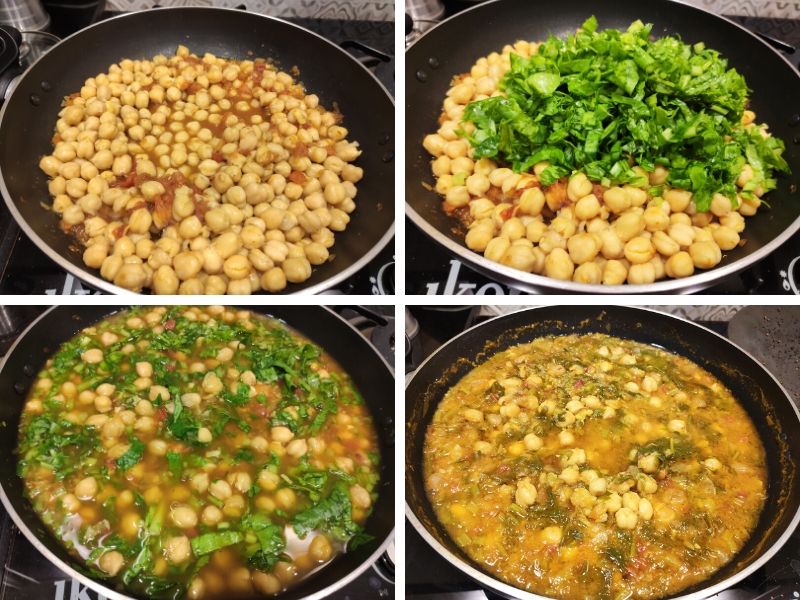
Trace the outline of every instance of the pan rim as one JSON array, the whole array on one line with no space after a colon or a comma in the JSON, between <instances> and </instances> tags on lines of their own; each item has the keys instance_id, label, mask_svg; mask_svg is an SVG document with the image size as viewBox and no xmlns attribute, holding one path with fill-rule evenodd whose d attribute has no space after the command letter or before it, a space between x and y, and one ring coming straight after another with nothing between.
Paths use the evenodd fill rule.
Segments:
<instances>
[{"instance_id":1,"label":"pan rim","mask_svg":"<svg viewBox=\"0 0 800 600\"><path fill-rule=\"evenodd\" d=\"M457 556L435 539L417 517L407 498L405 504L405 515L416 531L441 557L476 581L519 600L554 600L550 597L539 595L516 588L477 569ZM787 526L775 542L756 559L745 568L713 586L688 594L671 597L670 600L702 600L715 595L731 587L763 566L780 550L792 535L800 522L800 508L798 508ZM800 411L793 398L771 371L747 351L724 336L700 324L678 316L650 308L613 304L609 306L649 314L654 313L697 328L713 335L742 353L759 367L778 387L789 403L800 425ZM406 391L425 365L454 341L480 327L499 319L525 312L532 312L553 307L555 305L542 305L525 308L492 318L471 327L448 340L432 352L409 377L405 387Z\"/></svg>"},{"instance_id":2,"label":"pan rim","mask_svg":"<svg viewBox=\"0 0 800 600\"><path fill-rule=\"evenodd\" d=\"M452 254L483 273L499 275L511 281L510 286L528 292L535 292L543 289L556 290L561 292L605 295L609 294L682 293L694 293L702 290L753 265L775 251L800 230L800 216L796 217L781 233L756 251L729 264L717 267L685 278L667 279L649 284L630 284L614 285L588 284L561 280L522 271L489 260L482 255L468 249L464 244L453 241L425 219L406 201L406 214L422 231ZM748 34L752 38L768 49L789 67L796 77L800 77L800 71L782 54L750 30L726 17L689 3L685 0L661 0L666 4L675 4L713 17ZM406 50L406 54L419 42L438 28L466 13L500 3L506 0L490 0L464 10L442 21L417 38Z\"/></svg>"},{"instance_id":3,"label":"pan rim","mask_svg":"<svg viewBox=\"0 0 800 600\"><path fill-rule=\"evenodd\" d=\"M8 497L0 481L0 502L12 519L15 525L40 554L67 575L77 580L96 592L102 593L108 600L136 600L134 597L110 588L80 572L59 558L39 539L22 519ZM353 570L330 585L303 598L303 600L323 600L358 577L374 564L387 549L394 539L395 527L393 526L379 546ZM64 308L70 309L75 307L71 305L52 305L28 325L18 336L0 362L0 372L4 369L7 362L19 344L38 323L52 312ZM334 316L358 334L361 334L354 326L329 307L324 305L317 306ZM365 341L371 350L387 368L394 380L394 371L386 360L365 337ZM101 305L90 305L94 308L111 308L112 312L108 317L131 306ZM250 311L254 307L245 307ZM267 305L259 308L269 308Z\"/></svg>"},{"instance_id":4,"label":"pan rim","mask_svg":"<svg viewBox=\"0 0 800 600\"><path fill-rule=\"evenodd\" d=\"M18 226L36 244L37 248L70 274L82 281L110 294L121 295L137 295L142 294L118 286L100 277L98 269L94 269L97 273L90 272L88 266L77 266L57 252L32 229L17 208L7 188L2 168L0 170L0 194ZM394 98L383 84L368 68L339 46L315 32L281 18L259 13L251 12L243 13L240 9L208 6L171 6L149 9L149 11L170 11L193 12L211 11L218 12L234 12L281 23L318 38L359 66L379 87L390 102L395 113L396 107ZM361 270L381 252L395 235L395 220L393 215L392 222L386 232L369 250L350 265L321 282L286 293L273 295L319 294L330 289ZM88 30L109 22L121 19L133 18L143 13L129 12L99 21L62 39L50 49L48 53L67 41ZM28 67L21 75L18 83L0 108L0 129L2 129L5 113L10 101L37 62ZM393 213L396 199L392 189L392 197ZM265 296L269 293L261 291ZM37 168L34 164L30 168Z\"/></svg>"}]
</instances>

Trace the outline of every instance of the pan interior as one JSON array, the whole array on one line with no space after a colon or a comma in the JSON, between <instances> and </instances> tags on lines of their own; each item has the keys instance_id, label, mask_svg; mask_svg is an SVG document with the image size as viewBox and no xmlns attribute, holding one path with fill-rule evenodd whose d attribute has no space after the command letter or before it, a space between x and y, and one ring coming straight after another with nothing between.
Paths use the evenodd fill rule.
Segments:
<instances>
[{"instance_id":1,"label":"pan interior","mask_svg":"<svg viewBox=\"0 0 800 600\"><path fill-rule=\"evenodd\" d=\"M37 166L41 157L52 151L51 139L63 98L79 90L87 78L106 71L110 65L124 58L149 59L158 54L172 55L180 43L199 55L208 52L233 59L267 58L287 71L296 65L308 92L317 94L326 108L338 107L344 116L343 124L350 132L348 137L359 142L363 152L355 164L364 168L364 177L358 184L357 208L346 231L338 235L331 253L336 259L314 268L312 277L301 284L291 284L287 291L296 291L321 285L387 241L394 219L393 104L387 92L358 62L322 38L291 24L242 11L205 8L181 8L137 12L103 22L71 37L45 55L29 70L5 106L0 127L0 165L6 202L19 212L20 227L34 235L57 256L62 257L77 276L87 272L99 278L99 271L83 265L81 249L59 229L56 215L42 208L51 205L46 176Z\"/></svg>"},{"instance_id":2,"label":"pan interior","mask_svg":"<svg viewBox=\"0 0 800 600\"><path fill-rule=\"evenodd\" d=\"M353 551L340 555L328 566L279 596L288 600L304 598L337 583L368 561L389 536L394 528L394 448L393 405L385 400L393 385L393 377L384 363L358 332L348 326L329 310L321 307L275 306L249 309L281 320L326 350L351 376L369 408L378 435L381 458L378 500L364 528L374 539ZM115 307L86 306L82 307L58 307L46 313L27 333L8 357L0 373L0 389L7 390L6 402L0 403L0 478L2 489L10 505L31 532L27 535L70 568L89 576L82 564L72 557L42 523L24 493L24 485L16 470L17 460L16 450L21 409L36 374L60 344L70 339L77 331L118 311Z\"/></svg>"},{"instance_id":3,"label":"pan interior","mask_svg":"<svg viewBox=\"0 0 800 600\"><path fill-rule=\"evenodd\" d=\"M755 531L736 557L703 583L683 591L680 596L705 589L736 575L773 546L793 523L800 507L800 483L797 478L797 466L800 462L800 444L797 413L789 397L766 371L741 350L707 330L664 314L622 307L574 306L570 307L545 307L511 314L488 322L456 338L428 360L414 376L406 390L407 433L406 438L406 497L409 506L428 533L455 557L493 579L481 565L473 561L454 543L438 520L425 492L422 469L425 432L439 402L450 387L473 368L494 354L507 348L542 336L578 333L603 333L657 346L690 359L713 374L729 388L751 418L766 450L768 475L767 500Z\"/></svg>"},{"instance_id":4,"label":"pan interior","mask_svg":"<svg viewBox=\"0 0 800 600\"><path fill-rule=\"evenodd\" d=\"M671 0L623 0L611 3L600 3L589 0L571 0L555 3L534 3L523 0L498 0L462 13L441 25L415 43L406 54L406 113L416 115L406 123L406 200L421 221L436 230L436 237L450 240L462 247L458 255L468 260L479 257L464 245L463 230L441 210L441 197L422 186L435 183L430 168L430 157L421 145L425 135L436 131L442 103L453 76L468 71L477 59L521 39L532 41L546 39L548 35L564 36L574 32L588 16L596 15L600 28L626 28L636 19L654 24L653 36L677 35L687 43L703 42L720 52L745 78L752 91L750 99L758 121L768 123L771 132L787 144L784 155L793 173L778 177L778 187L765 197L771 208L762 208L755 217L747 218L743 237L748 242L725 255L717 269L736 264L757 252L790 227L800 227L800 204L797 192L797 182L800 175L800 146L793 143L800 130L791 118L798 110L780 99L800 95L800 79L793 67L779 57L769 46L741 28L717 16ZM533 277L520 271L517 283L530 285ZM546 285L548 280L536 277L536 283Z\"/></svg>"}]
</instances>

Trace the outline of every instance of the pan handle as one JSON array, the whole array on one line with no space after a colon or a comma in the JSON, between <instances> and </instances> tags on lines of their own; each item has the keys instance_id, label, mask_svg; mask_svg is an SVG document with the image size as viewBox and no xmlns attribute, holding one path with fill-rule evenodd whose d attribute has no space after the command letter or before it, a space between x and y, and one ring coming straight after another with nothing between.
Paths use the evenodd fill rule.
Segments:
<instances>
[{"instance_id":1,"label":"pan handle","mask_svg":"<svg viewBox=\"0 0 800 600\"><path fill-rule=\"evenodd\" d=\"M373 68L382 62L387 62L391 61L391 56L372 47L355 40L345 40L339 44L342 49L349 50L358 50L367 56L357 56L352 52L348 52L352 55L367 68Z\"/></svg>"},{"instance_id":2,"label":"pan handle","mask_svg":"<svg viewBox=\"0 0 800 600\"><path fill-rule=\"evenodd\" d=\"M790 55L796 52L795 46L774 37L770 35L759 32L754 32L756 35L775 49Z\"/></svg>"}]
</instances>

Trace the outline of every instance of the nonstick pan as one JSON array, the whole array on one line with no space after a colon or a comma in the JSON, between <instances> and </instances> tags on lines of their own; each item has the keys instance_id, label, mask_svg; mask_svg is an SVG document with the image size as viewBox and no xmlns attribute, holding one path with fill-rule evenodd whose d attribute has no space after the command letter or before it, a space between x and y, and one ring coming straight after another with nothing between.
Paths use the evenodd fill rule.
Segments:
<instances>
[{"instance_id":1,"label":"nonstick pan","mask_svg":"<svg viewBox=\"0 0 800 600\"><path fill-rule=\"evenodd\" d=\"M366 532L374 537L372 541L336 558L333 562L281 596L287 600L325 598L354 579L375 561L387 547L394 527L394 403L394 378L389 365L356 329L332 311L324 307L274 306L248 308L279 319L325 349L351 376L369 408L378 434L381 462L377 501L365 527ZM148 600L106 587L106 583L88 575L85 569L44 526L23 493L24 487L16 468L18 458L15 452L21 411L31 384L49 356L80 330L117 312L120 308L102 306L62 307L48 309L21 334L0 366L0 388L5 395L0 407L0 499L16 525L33 545L58 568L112 600ZM236 600L234 593L229 600Z\"/></svg>"},{"instance_id":2,"label":"nonstick pan","mask_svg":"<svg viewBox=\"0 0 800 600\"><path fill-rule=\"evenodd\" d=\"M800 462L800 414L786 390L758 361L724 337L688 321L658 312L637 308L610 306L547 306L501 316L471 328L443 345L422 364L406 387L406 515L417 531L444 558L482 585L505 597L535 600L543 597L518 590L498 580L473 561L454 543L438 520L425 492L422 468L425 433L439 402L447 391L477 364L508 347L548 335L604 333L657 346L690 359L716 376L730 389L754 422L766 451L768 476L767 499L757 527L746 544L733 560L708 579L670 598L698 600L709 597L731 586L765 564L789 538L800 520L800 480L797 475Z\"/></svg>"},{"instance_id":3,"label":"nonstick pan","mask_svg":"<svg viewBox=\"0 0 800 600\"><path fill-rule=\"evenodd\" d=\"M54 126L64 97L80 89L85 79L107 70L110 65L124 58L148 59L160 53L170 56L181 43L197 54L211 52L219 56L240 59L261 57L272 60L283 69L300 68L300 80L327 108L339 107L351 139L359 141L363 152L356 164L364 168L364 177L358 185L357 208L346 231L337 236L332 252L336 259L314 268L311 278L301 284L290 284L286 292L316 293L329 288L358 271L380 252L393 236L394 206L394 104L388 92L363 65L337 46L310 31L278 19L234 9L180 7L134 12L103 21L76 33L53 48L26 72L0 112L0 190L18 224L40 249L63 268L94 287L110 293L131 293L101 278L98 270L83 265L81 248L58 228L58 217L41 206L53 204L47 189L47 176L37 167L41 156L50 152Z\"/></svg>"},{"instance_id":4,"label":"nonstick pan","mask_svg":"<svg viewBox=\"0 0 800 600\"><path fill-rule=\"evenodd\" d=\"M800 199L796 190L800 167L800 148L794 141L800 134L800 118L797 106L787 99L800 97L800 78L792 65L779 53L758 37L732 21L694 7L669 0L597 2L590 0L568 0L546 3L523 0L499 0L479 5L448 19L421 37L406 53L406 114L415 116L406 122L406 211L412 222L439 244L473 268L497 280L523 290L534 292L546 290L581 293L685 293L699 291L763 259L800 229ZM463 230L441 210L441 197L423 187L423 183L433 183L429 163L431 158L421 145L425 135L436 131L442 103L453 76L468 71L477 59L518 40L544 40L548 35L565 36L573 32L593 13L598 18L600 28L626 28L636 19L654 24L653 36L678 35L687 43L704 42L730 60L729 64L743 74L751 88L751 108L756 112L758 121L768 123L773 134L785 141L787 147L784 155L792 170L791 176L780 176L777 188L765 197L772 209L761 208L756 216L748 219L743 238L747 240L743 246L727 253L716 268L686 278L660 281L646 285L603 286L561 281L513 269L489 260L465 247Z\"/></svg>"}]
</instances>

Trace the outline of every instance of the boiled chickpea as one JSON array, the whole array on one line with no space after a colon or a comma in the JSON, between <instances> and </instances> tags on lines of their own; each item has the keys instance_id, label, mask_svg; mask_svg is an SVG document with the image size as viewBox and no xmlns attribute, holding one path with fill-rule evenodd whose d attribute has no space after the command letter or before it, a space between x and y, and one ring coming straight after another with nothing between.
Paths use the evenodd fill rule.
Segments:
<instances>
[{"instance_id":1,"label":"boiled chickpea","mask_svg":"<svg viewBox=\"0 0 800 600\"><path fill-rule=\"evenodd\" d=\"M359 508L363 508L365 509L370 507L372 503L371 497L368 491L360 485L357 484L350 487L350 497L354 507Z\"/></svg>"},{"instance_id":2,"label":"boiled chickpea","mask_svg":"<svg viewBox=\"0 0 800 600\"><path fill-rule=\"evenodd\" d=\"M90 500L94 498L98 491L98 483L94 477L88 477L81 480L75 487L75 495L82 500Z\"/></svg>"},{"instance_id":3,"label":"boiled chickpea","mask_svg":"<svg viewBox=\"0 0 800 600\"><path fill-rule=\"evenodd\" d=\"M92 364L97 364L103 360L103 352L99 349L93 348L85 351L81 354L81 360L87 363Z\"/></svg>"},{"instance_id":4,"label":"boiled chickpea","mask_svg":"<svg viewBox=\"0 0 800 600\"><path fill-rule=\"evenodd\" d=\"M122 265L113 279L115 285L137 292L140 291L147 281L148 275L146 270L141 264L131 263L127 263Z\"/></svg>"},{"instance_id":5,"label":"boiled chickpea","mask_svg":"<svg viewBox=\"0 0 800 600\"><path fill-rule=\"evenodd\" d=\"M707 269L715 266L721 261L722 257L720 247L713 241L700 241L692 244L689 248L689 253L695 266L699 268Z\"/></svg>"},{"instance_id":6,"label":"boiled chickpea","mask_svg":"<svg viewBox=\"0 0 800 600\"><path fill-rule=\"evenodd\" d=\"M727 215L733 210L731 200L725 196L717 192L712 198L710 208L710 212L717 217L721 217Z\"/></svg>"},{"instance_id":7,"label":"boiled chickpea","mask_svg":"<svg viewBox=\"0 0 800 600\"><path fill-rule=\"evenodd\" d=\"M187 597L191 600L200 600L205 597L206 589L206 585L203 579L199 577L195 577L191 582L188 588L186 593Z\"/></svg>"},{"instance_id":8,"label":"boiled chickpea","mask_svg":"<svg viewBox=\"0 0 800 600\"><path fill-rule=\"evenodd\" d=\"M290 257L283 262L282 267L288 281L295 283L299 283L305 281L311 274L311 263L304 257Z\"/></svg>"},{"instance_id":9,"label":"boiled chickpea","mask_svg":"<svg viewBox=\"0 0 800 600\"><path fill-rule=\"evenodd\" d=\"M666 230L670 224L669 217L660 206L649 206L644 212L643 217L646 230L651 232L662 231Z\"/></svg>"},{"instance_id":10,"label":"boiled chickpea","mask_svg":"<svg viewBox=\"0 0 800 600\"><path fill-rule=\"evenodd\" d=\"M280 488L275 495L275 501L278 506L285 510L289 510L293 508L296 502L296 496L293 490L289 488Z\"/></svg>"},{"instance_id":11,"label":"boiled chickpea","mask_svg":"<svg viewBox=\"0 0 800 600\"><path fill-rule=\"evenodd\" d=\"M626 281L628 274L628 270L624 263L615 259L611 259L606 262L603 268L603 276L602 283L606 285L621 285Z\"/></svg>"},{"instance_id":12,"label":"boiled chickpea","mask_svg":"<svg viewBox=\"0 0 800 600\"><path fill-rule=\"evenodd\" d=\"M271 292L279 292L286 288L287 282L286 276L283 270L279 267L273 267L265 272L262 276L260 282L264 289Z\"/></svg>"},{"instance_id":13,"label":"boiled chickpea","mask_svg":"<svg viewBox=\"0 0 800 600\"><path fill-rule=\"evenodd\" d=\"M578 200L575 206L575 216L579 219L588 221L600 214L601 208L600 202L594 194L588 194Z\"/></svg>"},{"instance_id":14,"label":"boiled chickpea","mask_svg":"<svg viewBox=\"0 0 800 600\"><path fill-rule=\"evenodd\" d=\"M252 582L257 591L267 596L275 595L283 589L283 584L275 575L264 573L260 571L254 571L252 575Z\"/></svg>"},{"instance_id":15,"label":"boiled chickpea","mask_svg":"<svg viewBox=\"0 0 800 600\"><path fill-rule=\"evenodd\" d=\"M656 231L653 235L650 240L652 244L658 253L664 256L669 257L680 251L680 245L667 234L663 231Z\"/></svg>"},{"instance_id":16,"label":"boiled chickpea","mask_svg":"<svg viewBox=\"0 0 800 600\"><path fill-rule=\"evenodd\" d=\"M526 272L534 272L537 268L537 256L534 252L532 247L521 244L512 244L501 258L501 263Z\"/></svg>"},{"instance_id":17,"label":"boiled chickpea","mask_svg":"<svg viewBox=\"0 0 800 600\"><path fill-rule=\"evenodd\" d=\"M628 283L636 285L649 284L654 282L656 277L655 268L649 261L642 264L632 264L628 272L627 279Z\"/></svg>"},{"instance_id":18,"label":"boiled chickpea","mask_svg":"<svg viewBox=\"0 0 800 600\"><path fill-rule=\"evenodd\" d=\"M153 275L152 283L153 289L157 294L176 294L178 290L180 282L178 276L171 266L163 265L157 269Z\"/></svg>"},{"instance_id":19,"label":"boiled chickpea","mask_svg":"<svg viewBox=\"0 0 800 600\"><path fill-rule=\"evenodd\" d=\"M712 231L713 241L723 250L727 251L736 248L739 244L740 240L740 236L735 230L725 225L722 225Z\"/></svg>"},{"instance_id":20,"label":"boiled chickpea","mask_svg":"<svg viewBox=\"0 0 800 600\"><path fill-rule=\"evenodd\" d=\"M629 530L635 529L638 521L637 513L627 507L623 507L616 511L615 518L616 523L619 528Z\"/></svg>"},{"instance_id":21,"label":"boiled chickpea","mask_svg":"<svg viewBox=\"0 0 800 600\"><path fill-rule=\"evenodd\" d=\"M573 281L590 284L599 284L602 280L602 268L595 262L586 262L577 267L573 275Z\"/></svg>"},{"instance_id":22,"label":"boiled chickpea","mask_svg":"<svg viewBox=\"0 0 800 600\"><path fill-rule=\"evenodd\" d=\"M482 196L487 191L488 191L491 185L487 175L480 173L474 173L466 179L466 190L472 195L478 197ZM520 204L522 204L522 197L520 200Z\"/></svg>"},{"instance_id":23,"label":"boiled chickpea","mask_svg":"<svg viewBox=\"0 0 800 600\"><path fill-rule=\"evenodd\" d=\"M494 237L487 245L484 254L487 258L496 262L499 262L508 250L511 244L509 239L504 237Z\"/></svg>"},{"instance_id":24,"label":"boiled chickpea","mask_svg":"<svg viewBox=\"0 0 800 600\"><path fill-rule=\"evenodd\" d=\"M573 263L579 265L594 260L601 248L601 242L597 237L591 234L578 234L571 237L567 240L567 245L569 253L569 257Z\"/></svg>"},{"instance_id":25,"label":"boiled chickpea","mask_svg":"<svg viewBox=\"0 0 800 600\"><path fill-rule=\"evenodd\" d=\"M570 177L567 188L567 196L571 201L576 202L580 199L588 195L592 192L592 185L584 173L578 172Z\"/></svg>"},{"instance_id":26,"label":"boiled chickpea","mask_svg":"<svg viewBox=\"0 0 800 600\"><path fill-rule=\"evenodd\" d=\"M174 257L173 262L174 272L178 278L185 281L194 277L198 274L202 266L201 260L195 252L182 252Z\"/></svg>"},{"instance_id":27,"label":"boiled chickpea","mask_svg":"<svg viewBox=\"0 0 800 600\"><path fill-rule=\"evenodd\" d=\"M622 187L611 187L603 193L603 203L611 213L619 214L631 207L631 200Z\"/></svg>"},{"instance_id":28,"label":"boiled chickpea","mask_svg":"<svg viewBox=\"0 0 800 600\"><path fill-rule=\"evenodd\" d=\"M452 206L458 208L466 206L469 202L470 198L470 194L465 186L453 186L446 191L445 198L446 202Z\"/></svg>"},{"instance_id":29,"label":"boiled chickpea","mask_svg":"<svg viewBox=\"0 0 800 600\"><path fill-rule=\"evenodd\" d=\"M513 217L503 223L501 230L500 235L512 241L517 240L525 236L526 229L519 218Z\"/></svg>"},{"instance_id":30,"label":"boiled chickpea","mask_svg":"<svg viewBox=\"0 0 800 600\"><path fill-rule=\"evenodd\" d=\"M222 511L217 507L209 503L203 510L201 516L201 521L206 525L210 527L215 526L222 521L223 517Z\"/></svg>"},{"instance_id":31,"label":"boiled chickpea","mask_svg":"<svg viewBox=\"0 0 800 600\"><path fill-rule=\"evenodd\" d=\"M223 271L227 277L233 280L245 278L251 273L251 265L247 258L236 253L225 260L223 266Z\"/></svg>"},{"instance_id":32,"label":"boiled chickpea","mask_svg":"<svg viewBox=\"0 0 800 600\"><path fill-rule=\"evenodd\" d=\"M623 242L627 242L640 234L645 229L645 222L641 215L634 212L628 212L619 217L613 222L612 227Z\"/></svg>"},{"instance_id":33,"label":"boiled chickpea","mask_svg":"<svg viewBox=\"0 0 800 600\"><path fill-rule=\"evenodd\" d=\"M555 248L546 256L544 267L546 276L557 279L568 280L572 278L575 266L566 251L561 248Z\"/></svg>"},{"instance_id":34,"label":"boiled chickpea","mask_svg":"<svg viewBox=\"0 0 800 600\"><path fill-rule=\"evenodd\" d=\"M599 234L602 246L601 247L602 256L607 259L615 259L622 258L624 254L624 242L622 241L614 228L609 228L601 231Z\"/></svg>"},{"instance_id":35,"label":"boiled chickpea","mask_svg":"<svg viewBox=\"0 0 800 600\"><path fill-rule=\"evenodd\" d=\"M672 212L677 213L685 211L689 205L692 199L692 193L685 190L675 189L671 189L664 192L664 200L666 200L669 205Z\"/></svg>"},{"instance_id":36,"label":"boiled chickpea","mask_svg":"<svg viewBox=\"0 0 800 600\"><path fill-rule=\"evenodd\" d=\"M102 554L98 561L99 568L111 577L115 576L121 569L124 564L124 556L119 552L114 550Z\"/></svg>"},{"instance_id":37,"label":"boiled chickpea","mask_svg":"<svg viewBox=\"0 0 800 600\"><path fill-rule=\"evenodd\" d=\"M545 196L541 189L537 187L533 187L525 190L520 197L518 206L520 214L535 216L539 215L543 210L545 202Z\"/></svg>"},{"instance_id":38,"label":"boiled chickpea","mask_svg":"<svg viewBox=\"0 0 800 600\"><path fill-rule=\"evenodd\" d=\"M187 505L177 505L172 507L170 515L173 523L181 529L186 529L194 527L197 525L198 519L197 514L193 508Z\"/></svg>"},{"instance_id":39,"label":"boiled chickpea","mask_svg":"<svg viewBox=\"0 0 800 600\"><path fill-rule=\"evenodd\" d=\"M683 248L691 246L694 240L696 234L690 225L682 223L673 223L669 228L667 233L676 243Z\"/></svg>"},{"instance_id":40,"label":"boiled chickpea","mask_svg":"<svg viewBox=\"0 0 800 600\"><path fill-rule=\"evenodd\" d=\"M655 249L649 239L644 237L634 237L625 244L624 251L625 258L631 263L635 265L645 263L651 260L655 254Z\"/></svg>"},{"instance_id":41,"label":"boiled chickpea","mask_svg":"<svg viewBox=\"0 0 800 600\"><path fill-rule=\"evenodd\" d=\"M179 564L184 562L190 558L191 554L191 548L189 540L186 536L176 536L167 539L164 545L164 549L165 555L168 561L173 564Z\"/></svg>"},{"instance_id":42,"label":"boiled chickpea","mask_svg":"<svg viewBox=\"0 0 800 600\"><path fill-rule=\"evenodd\" d=\"M93 268L100 268L107 257L109 248L107 243L100 242L98 243L94 243L86 248L83 254L83 260L86 265Z\"/></svg>"}]
</instances>

